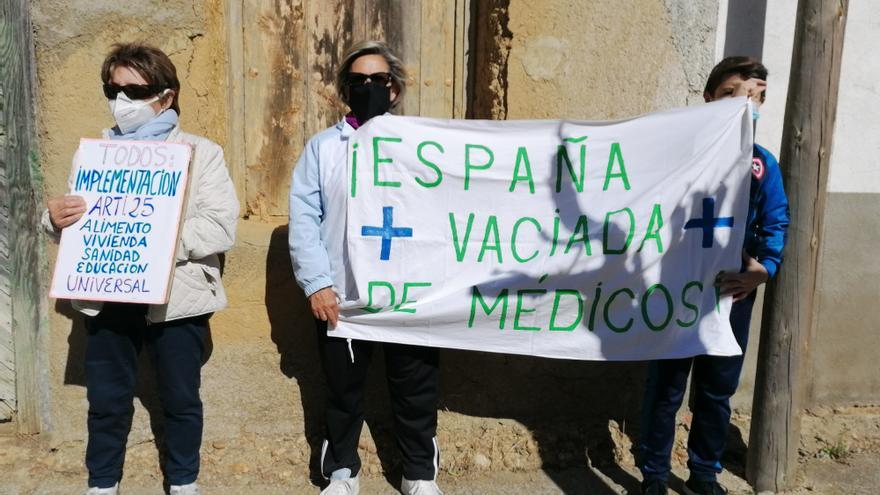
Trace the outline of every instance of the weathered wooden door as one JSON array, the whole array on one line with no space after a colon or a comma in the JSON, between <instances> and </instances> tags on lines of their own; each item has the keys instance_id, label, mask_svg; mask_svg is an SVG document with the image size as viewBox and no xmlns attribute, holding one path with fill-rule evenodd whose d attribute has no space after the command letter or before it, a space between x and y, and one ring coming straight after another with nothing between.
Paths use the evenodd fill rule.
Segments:
<instances>
[{"instance_id":1,"label":"weathered wooden door","mask_svg":"<svg viewBox=\"0 0 880 495\"><path fill-rule=\"evenodd\" d=\"M0 160L0 421L10 419L15 409L16 400L15 393L14 353L12 329L11 295L12 291L10 272L10 234L9 230L10 216L7 170L7 161L4 155ZM5 147L6 130L4 124L0 124L0 146Z\"/></svg>"},{"instance_id":2,"label":"weathered wooden door","mask_svg":"<svg viewBox=\"0 0 880 495\"><path fill-rule=\"evenodd\" d=\"M7 95L12 91L13 79L17 75L7 65L10 58L14 58L16 54L8 52L16 48L11 39L13 26L8 17L11 12L7 12L9 7L8 2L4 5L0 25L0 61L2 73L0 80L0 129L0 420L7 420L11 418L16 407L15 374L15 366L12 323L12 284L11 247L10 179L12 164L13 130L9 127L15 127L8 103Z\"/></svg>"},{"instance_id":3,"label":"weathered wooden door","mask_svg":"<svg viewBox=\"0 0 880 495\"><path fill-rule=\"evenodd\" d=\"M40 431L43 425L42 412L45 405L41 379L45 372L45 349L40 347L44 337L41 313L42 295L40 281L41 251L39 241L36 188L41 186L34 178L34 149L33 88L35 83L33 67L33 48L27 0L8 0L0 4L0 420L14 416L20 432L32 433Z\"/></svg>"},{"instance_id":4,"label":"weathered wooden door","mask_svg":"<svg viewBox=\"0 0 880 495\"><path fill-rule=\"evenodd\" d=\"M452 118L462 117L465 107L465 49L468 0L230 0L227 4L231 80L230 123L230 150L237 155L232 159L234 179L245 202L247 214L262 217L287 215L291 172L306 139L341 118L344 107L338 102L333 84L334 74L347 46L365 39L384 39L403 60L410 75L401 114Z\"/></svg>"}]
</instances>

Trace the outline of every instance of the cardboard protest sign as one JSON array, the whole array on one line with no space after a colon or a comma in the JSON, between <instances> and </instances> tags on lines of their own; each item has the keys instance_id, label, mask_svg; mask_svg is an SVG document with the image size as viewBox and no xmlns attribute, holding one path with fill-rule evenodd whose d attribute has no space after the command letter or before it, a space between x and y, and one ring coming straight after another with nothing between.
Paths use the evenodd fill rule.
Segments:
<instances>
[{"instance_id":1,"label":"cardboard protest sign","mask_svg":"<svg viewBox=\"0 0 880 495\"><path fill-rule=\"evenodd\" d=\"M79 221L63 230L50 293L51 297L86 300L152 304L164 304L167 299L186 191L191 148L187 144L158 142L82 139L75 160L70 194L83 196L87 205L86 212Z\"/></svg>"},{"instance_id":2,"label":"cardboard protest sign","mask_svg":"<svg viewBox=\"0 0 880 495\"><path fill-rule=\"evenodd\" d=\"M741 353L729 326L730 297L721 297L712 283L720 270L739 270L747 215L752 146L752 120L747 101L742 98L652 114L619 122L528 121L460 121L386 116L373 119L351 136L349 146L345 281L342 285L342 318L332 335L349 338L563 358L599 360L636 360Z\"/></svg>"}]
</instances>

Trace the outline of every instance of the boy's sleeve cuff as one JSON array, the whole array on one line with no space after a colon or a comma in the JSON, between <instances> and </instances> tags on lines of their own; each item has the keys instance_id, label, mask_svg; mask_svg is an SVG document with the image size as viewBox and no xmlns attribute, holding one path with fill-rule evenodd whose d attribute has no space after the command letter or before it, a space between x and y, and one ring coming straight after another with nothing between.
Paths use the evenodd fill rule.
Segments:
<instances>
[{"instance_id":1,"label":"boy's sleeve cuff","mask_svg":"<svg viewBox=\"0 0 880 495\"><path fill-rule=\"evenodd\" d=\"M766 259L758 261L764 266L767 271L768 275L768 280L774 278L778 268L777 264L773 261Z\"/></svg>"}]
</instances>

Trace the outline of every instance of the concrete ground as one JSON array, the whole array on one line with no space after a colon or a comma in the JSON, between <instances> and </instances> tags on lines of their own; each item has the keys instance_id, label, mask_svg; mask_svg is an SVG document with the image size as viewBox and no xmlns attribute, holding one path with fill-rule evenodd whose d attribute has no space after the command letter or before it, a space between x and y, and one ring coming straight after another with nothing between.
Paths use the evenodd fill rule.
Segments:
<instances>
[{"instance_id":1,"label":"concrete ground","mask_svg":"<svg viewBox=\"0 0 880 495\"><path fill-rule=\"evenodd\" d=\"M874 494L880 483L880 410L876 406L809 410L804 416L797 487L785 494L790 495L823 494ZM297 439L257 438L216 441L203 447L201 482L207 495L272 494L315 494L320 490L308 480L305 467L294 462L288 453L296 450ZM447 494L615 494L638 493L639 477L631 456L623 455L616 462L593 467L513 471L509 470L473 469L458 471L442 465L439 481ZM66 442L50 447L44 439L15 435L8 424L0 427L0 495L47 495L81 493L84 489L85 471L82 463L83 441ZM154 442L148 441L128 445L124 486L126 495L161 494L162 478ZM721 480L733 495L754 493L742 476L746 445L736 439L748 438L748 418L738 414L734 419L733 435ZM398 474L385 475L372 470L362 476L362 494L395 494ZM673 457L674 475L671 485L672 493L678 493L685 477L683 442L688 430L688 416L683 415ZM273 448L287 443L290 447Z\"/></svg>"}]
</instances>

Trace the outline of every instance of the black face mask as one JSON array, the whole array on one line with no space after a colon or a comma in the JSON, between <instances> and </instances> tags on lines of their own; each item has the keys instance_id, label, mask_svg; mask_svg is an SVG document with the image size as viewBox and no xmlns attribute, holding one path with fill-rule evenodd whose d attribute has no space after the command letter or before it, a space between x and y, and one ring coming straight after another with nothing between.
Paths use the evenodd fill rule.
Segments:
<instances>
[{"instance_id":1,"label":"black face mask","mask_svg":"<svg viewBox=\"0 0 880 495\"><path fill-rule=\"evenodd\" d=\"M391 105L390 94L390 87L377 83L370 82L366 84L351 86L349 89L349 105L354 115L361 125L373 117L384 114L389 110Z\"/></svg>"}]
</instances>

